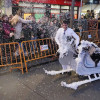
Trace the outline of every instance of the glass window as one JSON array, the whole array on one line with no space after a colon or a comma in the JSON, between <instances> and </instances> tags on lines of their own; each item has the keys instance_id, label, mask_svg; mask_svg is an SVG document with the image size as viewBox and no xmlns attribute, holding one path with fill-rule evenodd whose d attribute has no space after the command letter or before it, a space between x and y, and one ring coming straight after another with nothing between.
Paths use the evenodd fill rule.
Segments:
<instances>
[{"instance_id":1,"label":"glass window","mask_svg":"<svg viewBox=\"0 0 100 100\"><path fill-rule=\"evenodd\" d=\"M51 5L51 9L52 8L60 9L60 5Z\"/></svg>"},{"instance_id":2,"label":"glass window","mask_svg":"<svg viewBox=\"0 0 100 100\"><path fill-rule=\"evenodd\" d=\"M34 9L34 13L45 13L45 9L35 8Z\"/></svg>"},{"instance_id":3,"label":"glass window","mask_svg":"<svg viewBox=\"0 0 100 100\"><path fill-rule=\"evenodd\" d=\"M33 13L33 9L31 8L27 8L23 7L22 10L24 13Z\"/></svg>"},{"instance_id":4,"label":"glass window","mask_svg":"<svg viewBox=\"0 0 100 100\"><path fill-rule=\"evenodd\" d=\"M69 6L61 6L61 9L69 9Z\"/></svg>"},{"instance_id":5,"label":"glass window","mask_svg":"<svg viewBox=\"0 0 100 100\"><path fill-rule=\"evenodd\" d=\"M31 7L32 7L32 4L30 3L21 2L20 1L19 6Z\"/></svg>"},{"instance_id":6,"label":"glass window","mask_svg":"<svg viewBox=\"0 0 100 100\"><path fill-rule=\"evenodd\" d=\"M77 13L77 11L74 11L74 18L77 19L78 18Z\"/></svg>"},{"instance_id":7,"label":"glass window","mask_svg":"<svg viewBox=\"0 0 100 100\"><path fill-rule=\"evenodd\" d=\"M69 12L69 10L61 10L61 12L65 12L63 13Z\"/></svg>"},{"instance_id":8,"label":"glass window","mask_svg":"<svg viewBox=\"0 0 100 100\"><path fill-rule=\"evenodd\" d=\"M74 10L78 10L78 7L74 7Z\"/></svg>"},{"instance_id":9,"label":"glass window","mask_svg":"<svg viewBox=\"0 0 100 100\"><path fill-rule=\"evenodd\" d=\"M30 3L20 2L19 5L20 6L22 7L22 11L25 13L32 13L33 11L32 4Z\"/></svg>"},{"instance_id":10,"label":"glass window","mask_svg":"<svg viewBox=\"0 0 100 100\"><path fill-rule=\"evenodd\" d=\"M37 21L45 15L43 14L35 14L35 17L36 21Z\"/></svg>"},{"instance_id":11,"label":"glass window","mask_svg":"<svg viewBox=\"0 0 100 100\"><path fill-rule=\"evenodd\" d=\"M60 10L56 10L52 9L51 12L52 13L60 13Z\"/></svg>"},{"instance_id":12,"label":"glass window","mask_svg":"<svg viewBox=\"0 0 100 100\"><path fill-rule=\"evenodd\" d=\"M34 7L38 7L45 8L46 4L34 4Z\"/></svg>"},{"instance_id":13,"label":"glass window","mask_svg":"<svg viewBox=\"0 0 100 100\"><path fill-rule=\"evenodd\" d=\"M77 11L74 11L74 14L77 14Z\"/></svg>"}]
</instances>

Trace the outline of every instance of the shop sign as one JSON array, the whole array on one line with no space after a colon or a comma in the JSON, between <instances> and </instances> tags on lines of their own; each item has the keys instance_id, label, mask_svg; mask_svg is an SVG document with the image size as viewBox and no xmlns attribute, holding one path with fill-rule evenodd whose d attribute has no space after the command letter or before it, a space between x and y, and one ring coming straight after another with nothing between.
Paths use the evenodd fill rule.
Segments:
<instances>
[{"instance_id":1,"label":"shop sign","mask_svg":"<svg viewBox=\"0 0 100 100\"><path fill-rule=\"evenodd\" d=\"M48 45L40 45L40 50L43 51L48 50Z\"/></svg>"}]
</instances>

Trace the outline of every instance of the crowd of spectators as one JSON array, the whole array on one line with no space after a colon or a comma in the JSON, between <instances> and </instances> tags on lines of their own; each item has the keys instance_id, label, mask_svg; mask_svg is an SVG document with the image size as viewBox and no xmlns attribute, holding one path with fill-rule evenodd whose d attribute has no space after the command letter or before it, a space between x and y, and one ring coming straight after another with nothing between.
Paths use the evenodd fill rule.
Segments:
<instances>
[{"instance_id":1,"label":"crowd of spectators","mask_svg":"<svg viewBox=\"0 0 100 100\"><path fill-rule=\"evenodd\" d=\"M93 11L95 10L87 10L86 14L84 16L82 13L81 18L82 19L88 19L86 20L91 19L97 19L99 15L100 14L97 14Z\"/></svg>"},{"instance_id":2,"label":"crowd of spectators","mask_svg":"<svg viewBox=\"0 0 100 100\"><path fill-rule=\"evenodd\" d=\"M0 14L0 43L14 42L12 41L18 42L30 40L40 39L47 38L51 38L55 37L56 33L56 32L61 26L61 24L63 20L68 20L69 22L70 18L70 14L69 12L63 13L60 14L60 18L55 15L54 15L50 18L45 15L47 14L44 14L44 16L36 21L35 17L33 16L35 15L31 15L29 16L25 19L23 19L22 12L20 9L16 12L16 15L12 15L8 16L4 14L2 15L1 11ZM95 16L93 9L92 11L88 10L87 11L87 12L85 16L83 16L82 14L81 19L94 19L94 14ZM82 35L81 32L84 31L83 27L84 26L80 25L78 27L74 29L75 28L73 28L75 32L80 32L80 36Z\"/></svg>"},{"instance_id":3,"label":"crowd of spectators","mask_svg":"<svg viewBox=\"0 0 100 100\"><path fill-rule=\"evenodd\" d=\"M61 25L59 20L55 17L51 18L53 19L48 18L44 13L44 16L37 21L35 19L34 15L31 15L29 16L25 19L22 18L24 17L20 15L22 14L20 9L19 9L16 14L16 15L13 16L13 15L8 16L4 14L2 15L0 12L0 43L4 43L13 42L13 41L18 42L30 40L39 39L53 37L55 34L57 30Z\"/></svg>"}]
</instances>

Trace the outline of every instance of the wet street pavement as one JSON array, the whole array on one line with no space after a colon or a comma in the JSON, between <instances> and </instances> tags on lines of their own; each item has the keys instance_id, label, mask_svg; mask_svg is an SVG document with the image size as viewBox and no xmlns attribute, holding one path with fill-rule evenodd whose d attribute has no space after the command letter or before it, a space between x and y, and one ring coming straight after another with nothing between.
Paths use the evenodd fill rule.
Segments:
<instances>
[{"instance_id":1,"label":"wet street pavement","mask_svg":"<svg viewBox=\"0 0 100 100\"><path fill-rule=\"evenodd\" d=\"M21 74L21 71L17 70L12 71L11 73L9 72L0 73L0 100L100 100L100 82L99 80L94 82L83 85L79 87L78 88L77 90L73 90L68 88L61 87L61 81L66 81L64 82L70 83L75 81L79 81L79 79L75 73L76 72L72 72L72 75L70 76L67 74L52 76L46 75L43 70L43 68L47 69L48 70L60 70L61 68L61 66L58 61L53 61L55 62L51 62L35 66L32 65L30 69L29 67L28 73Z\"/></svg>"}]
</instances>

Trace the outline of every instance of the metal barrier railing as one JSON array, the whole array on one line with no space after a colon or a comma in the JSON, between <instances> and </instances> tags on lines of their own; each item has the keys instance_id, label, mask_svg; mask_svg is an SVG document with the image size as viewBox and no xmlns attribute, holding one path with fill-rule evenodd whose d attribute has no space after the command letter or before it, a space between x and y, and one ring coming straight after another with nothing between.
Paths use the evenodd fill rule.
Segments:
<instances>
[{"instance_id":1,"label":"metal barrier railing","mask_svg":"<svg viewBox=\"0 0 100 100\"><path fill-rule=\"evenodd\" d=\"M96 43L100 48L100 30L91 30L87 31L83 31L81 34L83 35L81 37L79 32L76 33L79 35L80 39L80 41L83 40L88 40L88 41Z\"/></svg>"},{"instance_id":2,"label":"metal barrier railing","mask_svg":"<svg viewBox=\"0 0 100 100\"><path fill-rule=\"evenodd\" d=\"M99 48L100 46L100 40L96 40L92 42L96 44L97 44Z\"/></svg>"},{"instance_id":3,"label":"metal barrier railing","mask_svg":"<svg viewBox=\"0 0 100 100\"><path fill-rule=\"evenodd\" d=\"M88 20L88 30L97 30L98 28L98 22L100 22L96 19L92 20L94 19L90 20Z\"/></svg>"},{"instance_id":4,"label":"metal barrier railing","mask_svg":"<svg viewBox=\"0 0 100 100\"><path fill-rule=\"evenodd\" d=\"M4 43L0 44L0 67L8 66L12 66L10 67L10 71L12 71L12 69L19 69L23 72L21 73L25 73L23 71L23 67L21 53L20 47L19 43L14 42L12 43ZM18 52L19 56L17 56L17 54Z\"/></svg>"},{"instance_id":5,"label":"metal barrier railing","mask_svg":"<svg viewBox=\"0 0 100 100\"><path fill-rule=\"evenodd\" d=\"M47 38L43 39L39 39L35 40L23 41L21 44L23 54L24 60L26 71L27 73L28 71L27 66L27 62L34 60L35 60L39 59L44 58L55 55L58 48L57 44L51 39Z\"/></svg>"},{"instance_id":6,"label":"metal barrier railing","mask_svg":"<svg viewBox=\"0 0 100 100\"><path fill-rule=\"evenodd\" d=\"M98 34L98 30L91 30L87 31L83 31L81 34L83 35L80 36L81 40L85 40L92 41L92 42L99 39Z\"/></svg>"},{"instance_id":7,"label":"metal barrier railing","mask_svg":"<svg viewBox=\"0 0 100 100\"><path fill-rule=\"evenodd\" d=\"M6 43L0 44L0 67L7 66L8 66L12 65L13 67L10 68L10 72L12 69L16 69L16 68L21 70L23 72L21 73L25 73L23 71L23 65L22 60L21 53L23 53L23 57L25 65L26 71L27 73L28 71L27 66L27 62L34 60L35 60L48 57L51 56L55 56L56 54L57 48L58 50L58 46L55 42L55 41L49 38L44 38L46 39L39 39L35 40L23 41L21 44L21 49L19 43L15 42L11 43ZM94 42L97 44L100 44L100 43L99 39L98 34L100 31L96 30L91 30L87 31L84 31L83 30L82 35L81 37L79 31L77 34L80 36L81 40L86 40ZM17 67L14 65L19 65L20 63L20 65L21 66ZM18 54L19 56L16 55Z\"/></svg>"}]
</instances>

